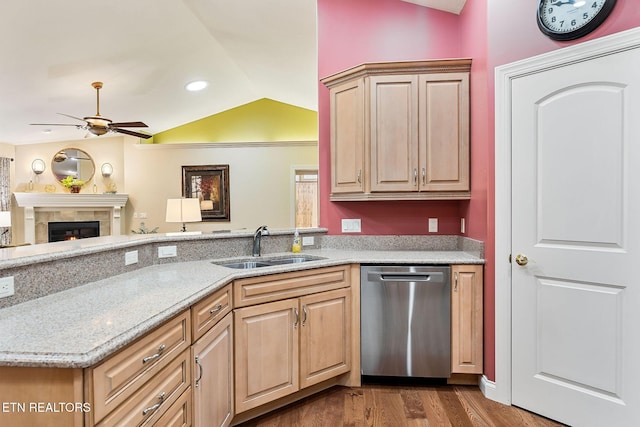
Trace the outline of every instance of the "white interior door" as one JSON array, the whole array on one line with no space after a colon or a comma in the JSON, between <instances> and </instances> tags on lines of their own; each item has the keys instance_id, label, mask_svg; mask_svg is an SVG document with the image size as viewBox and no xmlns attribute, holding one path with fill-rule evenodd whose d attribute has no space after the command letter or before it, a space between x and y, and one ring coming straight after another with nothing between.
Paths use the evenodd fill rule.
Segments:
<instances>
[{"instance_id":1,"label":"white interior door","mask_svg":"<svg viewBox=\"0 0 640 427\"><path fill-rule=\"evenodd\" d=\"M512 84L512 195L512 399L512 403L573 426L623 426L640 425L640 274L635 275L635 267L640 265L640 75L640 49L636 48L554 68L515 79ZM528 261L520 259L521 266L516 262L516 255L525 255Z\"/></svg>"}]
</instances>

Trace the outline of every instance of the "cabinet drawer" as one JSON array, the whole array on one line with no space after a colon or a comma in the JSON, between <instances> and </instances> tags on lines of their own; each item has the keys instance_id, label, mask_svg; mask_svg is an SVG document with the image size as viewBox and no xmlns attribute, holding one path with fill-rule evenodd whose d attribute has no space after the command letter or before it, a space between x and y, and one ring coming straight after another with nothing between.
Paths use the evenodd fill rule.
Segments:
<instances>
[{"instance_id":1,"label":"cabinet drawer","mask_svg":"<svg viewBox=\"0 0 640 427\"><path fill-rule=\"evenodd\" d=\"M144 385L121 405L111 412L99 423L97 427L152 425L189 387L191 382L189 349L187 349Z\"/></svg>"},{"instance_id":2,"label":"cabinet drawer","mask_svg":"<svg viewBox=\"0 0 640 427\"><path fill-rule=\"evenodd\" d=\"M191 388L188 388L176 401L153 425L159 427L190 427L192 424L192 419Z\"/></svg>"},{"instance_id":3,"label":"cabinet drawer","mask_svg":"<svg viewBox=\"0 0 640 427\"><path fill-rule=\"evenodd\" d=\"M234 281L234 307L239 307L278 300L350 286L350 266L345 264L340 266L330 267L284 273L241 279Z\"/></svg>"},{"instance_id":4,"label":"cabinet drawer","mask_svg":"<svg viewBox=\"0 0 640 427\"><path fill-rule=\"evenodd\" d=\"M192 327L193 329L192 338L195 343L198 339L226 315L232 308L232 288L230 284L215 292L192 307Z\"/></svg>"},{"instance_id":5,"label":"cabinet drawer","mask_svg":"<svg viewBox=\"0 0 640 427\"><path fill-rule=\"evenodd\" d=\"M126 400L181 352L190 347L190 311L188 310L164 324L127 347L90 371L90 382L92 386L94 402L93 408L95 423Z\"/></svg>"}]
</instances>

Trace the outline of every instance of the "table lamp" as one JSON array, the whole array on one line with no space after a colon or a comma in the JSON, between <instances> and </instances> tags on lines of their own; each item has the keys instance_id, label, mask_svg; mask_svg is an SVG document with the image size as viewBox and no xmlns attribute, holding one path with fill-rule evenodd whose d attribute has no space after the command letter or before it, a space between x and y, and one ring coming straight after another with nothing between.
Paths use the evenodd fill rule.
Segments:
<instances>
[{"instance_id":1,"label":"table lamp","mask_svg":"<svg viewBox=\"0 0 640 427\"><path fill-rule=\"evenodd\" d=\"M167 199L166 222L173 222L182 223L182 227L181 232L175 233L167 233L167 235L185 235L186 231L186 222L198 222L202 221L199 200L195 198L184 198L180 199ZM196 232L190 232L187 234L202 234L198 231Z\"/></svg>"}]
</instances>

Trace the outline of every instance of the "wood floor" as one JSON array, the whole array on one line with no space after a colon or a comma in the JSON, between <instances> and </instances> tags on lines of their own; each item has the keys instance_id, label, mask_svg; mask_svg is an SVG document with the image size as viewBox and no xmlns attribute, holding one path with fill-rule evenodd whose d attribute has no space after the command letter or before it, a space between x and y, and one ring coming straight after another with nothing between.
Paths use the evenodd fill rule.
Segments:
<instances>
[{"instance_id":1,"label":"wood floor","mask_svg":"<svg viewBox=\"0 0 640 427\"><path fill-rule=\"evenodd\" d=\"M550 427L563 425L515 407L503 405L485 398L477 386L403 386L365 385L361 388L335 387L301 401L242 424L241 427L336 427L340 426L357 427L447 426L460 427L472 426L521 427Z\"/></svg>"}]
</instances>

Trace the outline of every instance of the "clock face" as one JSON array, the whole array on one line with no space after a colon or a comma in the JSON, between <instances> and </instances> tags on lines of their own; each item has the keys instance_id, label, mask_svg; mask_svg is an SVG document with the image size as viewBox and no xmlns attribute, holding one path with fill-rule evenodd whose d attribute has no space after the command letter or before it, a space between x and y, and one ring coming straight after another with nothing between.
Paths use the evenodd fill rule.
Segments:
<instances>
[{"instance_id":1,"label":"clock face","mask_svg":"<svg viewBox=\"0 0 640 427\"><path fill-rule=\"evenodd\" d=\"M616 0L540 0L538 11L538 25L541 31L551 38L558 40L572 40L584 36L595 29L604 21L614 7Z\"/></svg>"}]
</instances>

